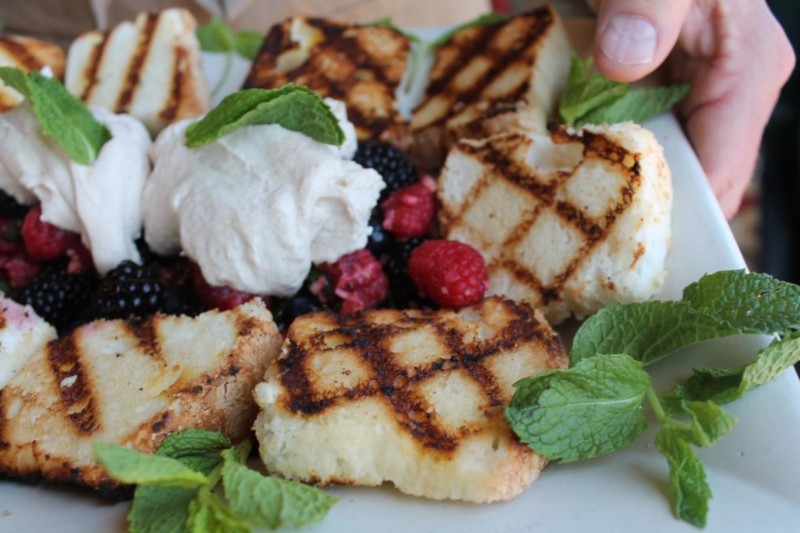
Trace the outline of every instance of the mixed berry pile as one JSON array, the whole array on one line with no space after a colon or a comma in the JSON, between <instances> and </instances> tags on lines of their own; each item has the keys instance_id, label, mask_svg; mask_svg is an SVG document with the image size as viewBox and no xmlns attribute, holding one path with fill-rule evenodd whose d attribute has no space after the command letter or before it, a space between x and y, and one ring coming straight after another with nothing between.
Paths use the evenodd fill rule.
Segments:
<instances>
[{"instance_id":1,"label":"mixed berry pile","mask_svg":"<svg viewBox=\"0 0 800 533\"><path fill-rule=\"evenodd\" d=\"M335 262L315 265L300 291L290 298L264 298L283 329L296 317L317 309L329 308L345 314L376 307L460 307L478 302L488 288L486 267L480 254L470 246L453 241L435 239L436 200L434 179L418 172L396 147L386 143L361 143L353 160L365 167L374 169L383 176L386 186L370 219L372 232L366 248L343 256ZM212 287L204 279L199 267L185 257L161 257L151 252L142 239L137 243L143 260L142 266L126 260L101 278L95 271L89 254L78 234L58 228L41 220L41 207L22 207L0 190L0 290L19 302L30 305L62 333L95 319L144 317L156 313L193 315L208 309L231 309L256 296L227 287Z\"/></svg>"}]
</instances>

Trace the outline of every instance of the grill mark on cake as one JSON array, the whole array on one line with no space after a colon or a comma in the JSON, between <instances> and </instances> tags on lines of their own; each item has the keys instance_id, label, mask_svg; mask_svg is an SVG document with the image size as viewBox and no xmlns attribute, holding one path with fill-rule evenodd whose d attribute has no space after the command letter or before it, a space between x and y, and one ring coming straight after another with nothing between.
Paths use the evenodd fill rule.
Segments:
<instances>
[{"instance_id":1,"label":"grill mark on cake","mask_svg":"<svg viewBox=\"0 0 800 533\"><path fill-rule=\"evenodd\" d=\"M184 81L185 70L183 66L188 61L187 52L183 47L176 47L171 80L170 98L163 108L159 111L158 116L166 122L171 122L175 119L178 110L182 102L182 92Z\"/></svg>"},{"instance_id":2,"label":"grill mark on cake","mask_svg":"<svg viewBox=\"0 0 800 533\"><path fill-rule=\"evenodd\" d=\"M39 71L44 65L32 54L28 50L24 45L10 38L0 38L0 45L8 54L12 56L15 61L23 70L29 71Z\"/></svg>"},{"instance_id":3,"label":"grill mark on cake","mask_svg":"<svg viewBox=\"0 0 800 533\"><path fill-rule=\"evenodd\" d=\"M291 41L289 20L272 28L265 39L257 59L245 83L245 87L276 88L290 82L305 85L322 96L347 101L351 100L350 96L363 81L353 74L343 75L341 69L354 72L361 70L368 72L372 82L379 84L375 89L380 91L383 100L387 97L392 102L394 88L401 81L392 79L383 67L383 59L375 57L365 48L355 34L349 34L350 30L365 31L383 31L387 29L338 24L322 18L305 18L305 23L324 34L325 54L314 54L316 44L309 49L309 58L301 64L286 72L277 71L277 59L281 54L298 48L299 44ZM355 126L360 138L378 136L392 123L399 121L397 112L392 105L385 109L379 106L375 109L361 105L356 102L348 102L348 118ZM406 38L403 53L407 57L410 46ZM331 63L340 70L331 69Z\"/></svg>"},{"instance_id":4,"label":"grill mark on cake","mask_svg":"<svg viewBox=\"0 0 800 533\"><path fill-rule=\"evenodd\" d=\"M140 349L150 357L163 361L163 356L161 352L159 337L155 322L155 317L151 317L143 320L129 320L122 322L123 329L132 337L136 339Z\"/></svg>"},{"instance_id":5,"label":"grill mark on cake","mask_svg":"<svg viewBox=\"0 0 800 533\"><path fill-rule=\"evenodd\" d=\"M298 342L290 334L287 340L288 350L278 361L281 383L288 393L282 404L287 410L309 416L321 414L328 408L346 401L354 401L368 397L383 398L393 411L399 424L423 446L446 454L456 451L464 434L481 430L464 426L453 435L448 434L437 422L435 412L430 410L426 399L414 391L415 386L443 372L463 370L480 388L489 402L489 408L504 404L501 388L492 372L483 364L488 358L507 352L522 343L536 342L544 345L552 359L563 352L558 335L545 331L544 325L535 318L534 310L528 303L500 300L505 312L514 315L506 326L496 333L494 339L478 340L468 343L463 340L463 331L450 325L455 315L443 317L435 312L418 311L419 316L400 315L392 324L372 324L368 322L368 314L358 314L351 317L333 316L324 312L316 313L312 319L316 322L328 317L336 322L336 327L309 335ZM326 336L345 335L350 341L336 346L350 349L369 365L372 378L345 391L316 392L305 370L310 351L324 350ZM420 323L433 327L445 353L452 355L416 367L408 368L398 366L387 347L387 340L412 330Z\"/></svg>"},{"instance_id":6,"label":"grill mark on cake","mask_svg":"<svg viewBox=\"0 0 800 533\"><path fill-rule=\"evenodd\" d=\"M125 75L123 86L113 110L117 113L124 113L128 111L134 95L138 87L141 74L141 70L150 49L150 47L160 16L158 13L148 13L144 27L140 33L136 47L129 63L127 71Z\"/></svg>"},{"instance_id":7,"label":"grill mark on cake","mask_svg":"<svg viewBox=\"0 0 800 533\"><path fill-rule=\"evenodd\" d=\"M54 380L53 385L57 388L64 413L78 432L86 434L91 434L100 428L95 400L92 393L91 384L81 364L78 347L75 342L74 336L67 336L51 342L46 349L46 354L50 369L53 374ZM62 385L66 379L71 381L74 377L74 382L68 386Z\"/></svg>"},{"instance_id":8,"label":"grill mark on cake","mask_svg":"<svg viewBox=\"0 0 800 533\"><path fill-rule=\"evenodd\" d=\"M546 208L552 210L564 224L579 231L583 238L583 244L575 255L550 284L543 283L526 267L504 252L490 262L488 266L490 277L500 268L510 271L517 281L540 294L542 306L561 299L560 294L569 279L596 247L606 240L619 216L628 209L641 182L639 155L633 154L601 134L584 131L572 134L566 129L549 124L547 129L554 144L562 144L580 142L583 146L582 162L594 156L617 166L622 173L628 176L620 190L620 200L597 219L592 219L570 202L555 199L558 183L566 180L571 176L571 172L558 171L559 179L544 183L511 160L503 146L514 148L521 142L530 144L530 139L521 133L508 134L478 146L464 142L458 143L458 148L467 154L480 159L490 170L478 180L457 213L446 212L445 230L465 224L464 217L483 190L490 185L489 172L509 183L516 185L535 196L540 202L528 217L523 217L511 231L503 244L503 248L514 250L515 246L525 238L542 210Z\"/></svg>"},{"instance_id":9,"label":"grill mark on cake","mask_svg":"<svg viewBox=\"0 0 800 533\"><path fill-rule=\"evenodd\" d=\"M293 340L289 339L288 349L278 360L281 381L288 393L287 410L308 415L319 413L332 404L332 399L316 398L312 385L304 368L305 361L309 358L307 350Z\"/></svg>"},{"instance_id":10,"label":"grill mark on cake","mask_svg":"<svg viewBox=\"0 0 800 533\"><path fill-rule=\"evenodd\" d=\"M289 50L295 48L290 39L288 28L288 24L284 23L272 27L264 39L260 49L243 85L243 89L252 88L270 88L273 84L273 77L272 72L277 69L277 58L282 50Z\"/></svg>"},{"instance_id":11,"label":"grill mark on cake","mask_svg":"<svg viewBox=\"0 0 800 533\"><path fill-rule=\"evenodd\" d=\"M98 76L98 72L103 59L106 46L110 38L110 32L103 32L101 40L93 46L91 56L84 70L83 76L87 83L80 97L81 100L89 102L93 91L99 81Z\"/></svg>"},{"instance_id":12,"label":"grill mark on cake","mask_svg":"<svg viewBox=\"0 0 800 533\"><path fill-rule=\"evenodd\" d=\"M538 42L554 22L551 8L544 6L505 22L480 27L468 44L459 46L458 52L442 75L430 84L425 93L429 98L438 94L444 95L451 104L443 116L425 124L425 128L440 125L459 113L453 112L456 107L465 107L477 101L487 102L487 109L515 100L523 93L519 90L523 85L518 86L517 90L512 92L512 97L502 96L490 99L481 98L484 90L504 72L518 61L520 53ZM469 86L468 90L461 92L451 84L458 74L478 56L487 57L490 62L490 68ZM533 22L524 27L525 33L515 39L515 45L501 51L491 48L487 49L486 45L504 28L509 24L515 23L522 26L518 20L529 19ZM535 54L528 59L529 65L535 60ZM427 102L423 102L415 111L422 109ZM483 117L470 122L482 122Z\"/></svg>"}]
</instances>

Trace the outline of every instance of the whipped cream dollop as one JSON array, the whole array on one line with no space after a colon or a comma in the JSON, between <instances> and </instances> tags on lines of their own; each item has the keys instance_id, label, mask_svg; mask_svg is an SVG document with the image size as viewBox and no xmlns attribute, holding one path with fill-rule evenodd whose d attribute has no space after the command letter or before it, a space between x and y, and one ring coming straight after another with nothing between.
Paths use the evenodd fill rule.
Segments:
<instances>
[{"instance_id":1,"label":"whipped cream dollop","mask_svg":"<svg viewBox=\"0 0 800 533\"><path fill-rule=\"evenodd\" d=\"M124 260L140 261L140 257L134 241L140 233L142 224L141 193L150 170L147 152L151 142L148 132L138 120L126 115L118 115L101 108L89 108L95 119L107 127L113 137L103 145L96 160L88 166L74 162L52 139L42 135L39 123L29 105L24 102L16 108L0 116L0 188L19 202L26 205L41 202L43 220L60 228L80 233L84 244L89 248L96 268L102 275Z\"/></svg>"},{"instance_id":2,"label":"whipped cream dollop","mask_svg":"<svg viewBox=\"0 0 800 533\"><path fill-rule=\"evenodd\" d=\"M185 147L185 131L192 120L181 121L163 130L150 149L153 170L143 193L145 239L152 250L161 254L172 254L181 250L199 265L205 279L213 286L227 286L250 293L289 297L299 290L313 263L334 261L343 255L364 247L370 231L368 220L384 185L379 174L352 161L357 145L354 126L347 120L344 104L326 99L347 137L341 147L318 142L303 134L275 125L244 126L201 148Z\"/></svg>"}]
</instances>

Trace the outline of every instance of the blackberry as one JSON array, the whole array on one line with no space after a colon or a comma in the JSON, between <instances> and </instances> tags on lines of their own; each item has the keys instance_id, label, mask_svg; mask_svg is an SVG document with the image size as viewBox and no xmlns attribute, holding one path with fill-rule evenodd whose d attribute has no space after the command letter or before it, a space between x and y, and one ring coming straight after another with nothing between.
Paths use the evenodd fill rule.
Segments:
<instances>
[{"instance_id":1,"label":"blackberry","mask_svg":"<svg viewBox=\"0 0 800 533\"><path fill-rule=\"evenodd\" d=\"M132 316L146 316L154 313L158 310L161 303L162 286L159 282L157 274L152 270L129 261L123 261L106 275L92 297L92 308L96 318L128 318Z\"/></svg>"},{"instance_id":2,"label":"blackberry","mask_svg":"<svg viewBox=\"0 0 800 533\"><path fill-rule=\"evenodd\" d=\"M0 190L0 218L23 219L28 210L28 207L21 205L11 196Z\"/></svg>"},{"instance_id":3,"label":"blackberry","mask_svg":"<svg viewBox=\"0 0 800 533\"><path fill-rule=\"evenodd\" d=\"M400 308L408 307L410 303L419 300L419 294L415 285L408 274L408 261L412 251L426 240L422 238L413 238L403 241L396 241L389 251L387 260L384 264L384 271L389 279L391 298L395 306Z\"/></svg>"},{"instance_id":4,"label":"blackberry","mask_svg":"<svg viewBox=\"0 0 800 533\"><path fill-rule=\"evenodd\" d=\"M374 256L379 258L390 250L394 245L394 239L391 234L382 227L382 218L378 209L375 209L372 214L369 223L372 230L367 243L367 248Z\"/></svg>"},{"instance_id":5,"label":"blackberry","mask_svg":"<svg viewBox=\"0 0 800 533\"><path fill-rule=\"evenodd\" d=\"M392 192L415 183L419 180L419 173L412 163L394 146L388 143L360 142L353 160L366 168L371 168L375 170L382 176L386 186L381 192L379 203L381 203L389 197Z\"/></svg>"},{"instance_id":6,"label":"blackberry","mask_svg":"<svg viewBox=\"0 0 800 533\"><path fill-rule=\"evenodd\" d=\"M65 262L57 262L47 266L32 278L30 282L19 289L15 299L22 303L31 305L37 314L55 326L59 331L63 331L69 326L75 325L75 318L86 305L96 281L95 275L89 273L79 274L68 274Z\"/></svg>"},{"instance_id":7,"label":"blackberry","mask_svg":"<svg viewBox=\"0 0 800 533\"><path fill-rule=\"evenodd\" d=\"M282 300L274 306L275 316L275 322L281 330L287 329L294 319L300 316L322 308L322 304L312 295L302 290L301 292L290 298Z\"/></svg>"}]
</instances>

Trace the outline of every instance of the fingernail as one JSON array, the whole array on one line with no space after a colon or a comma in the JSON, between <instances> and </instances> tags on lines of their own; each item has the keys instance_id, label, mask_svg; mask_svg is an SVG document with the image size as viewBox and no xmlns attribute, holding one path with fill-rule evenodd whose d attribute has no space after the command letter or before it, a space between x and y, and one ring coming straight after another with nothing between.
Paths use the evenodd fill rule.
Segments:
<instances>
[{"instance_id":1,"label":"fingernail","mask_svg":"<svg viewBox=\"0 0 800 533\"><path fill-rule=\"evenodd\" d=\"M637 65L650 63L655 55L657 40L656 28L647 20L641 17L622 15L617 15L610 19L601 30L600 47L605 55L616 62L628 65Z\"/></svg>"}]
</instances>

